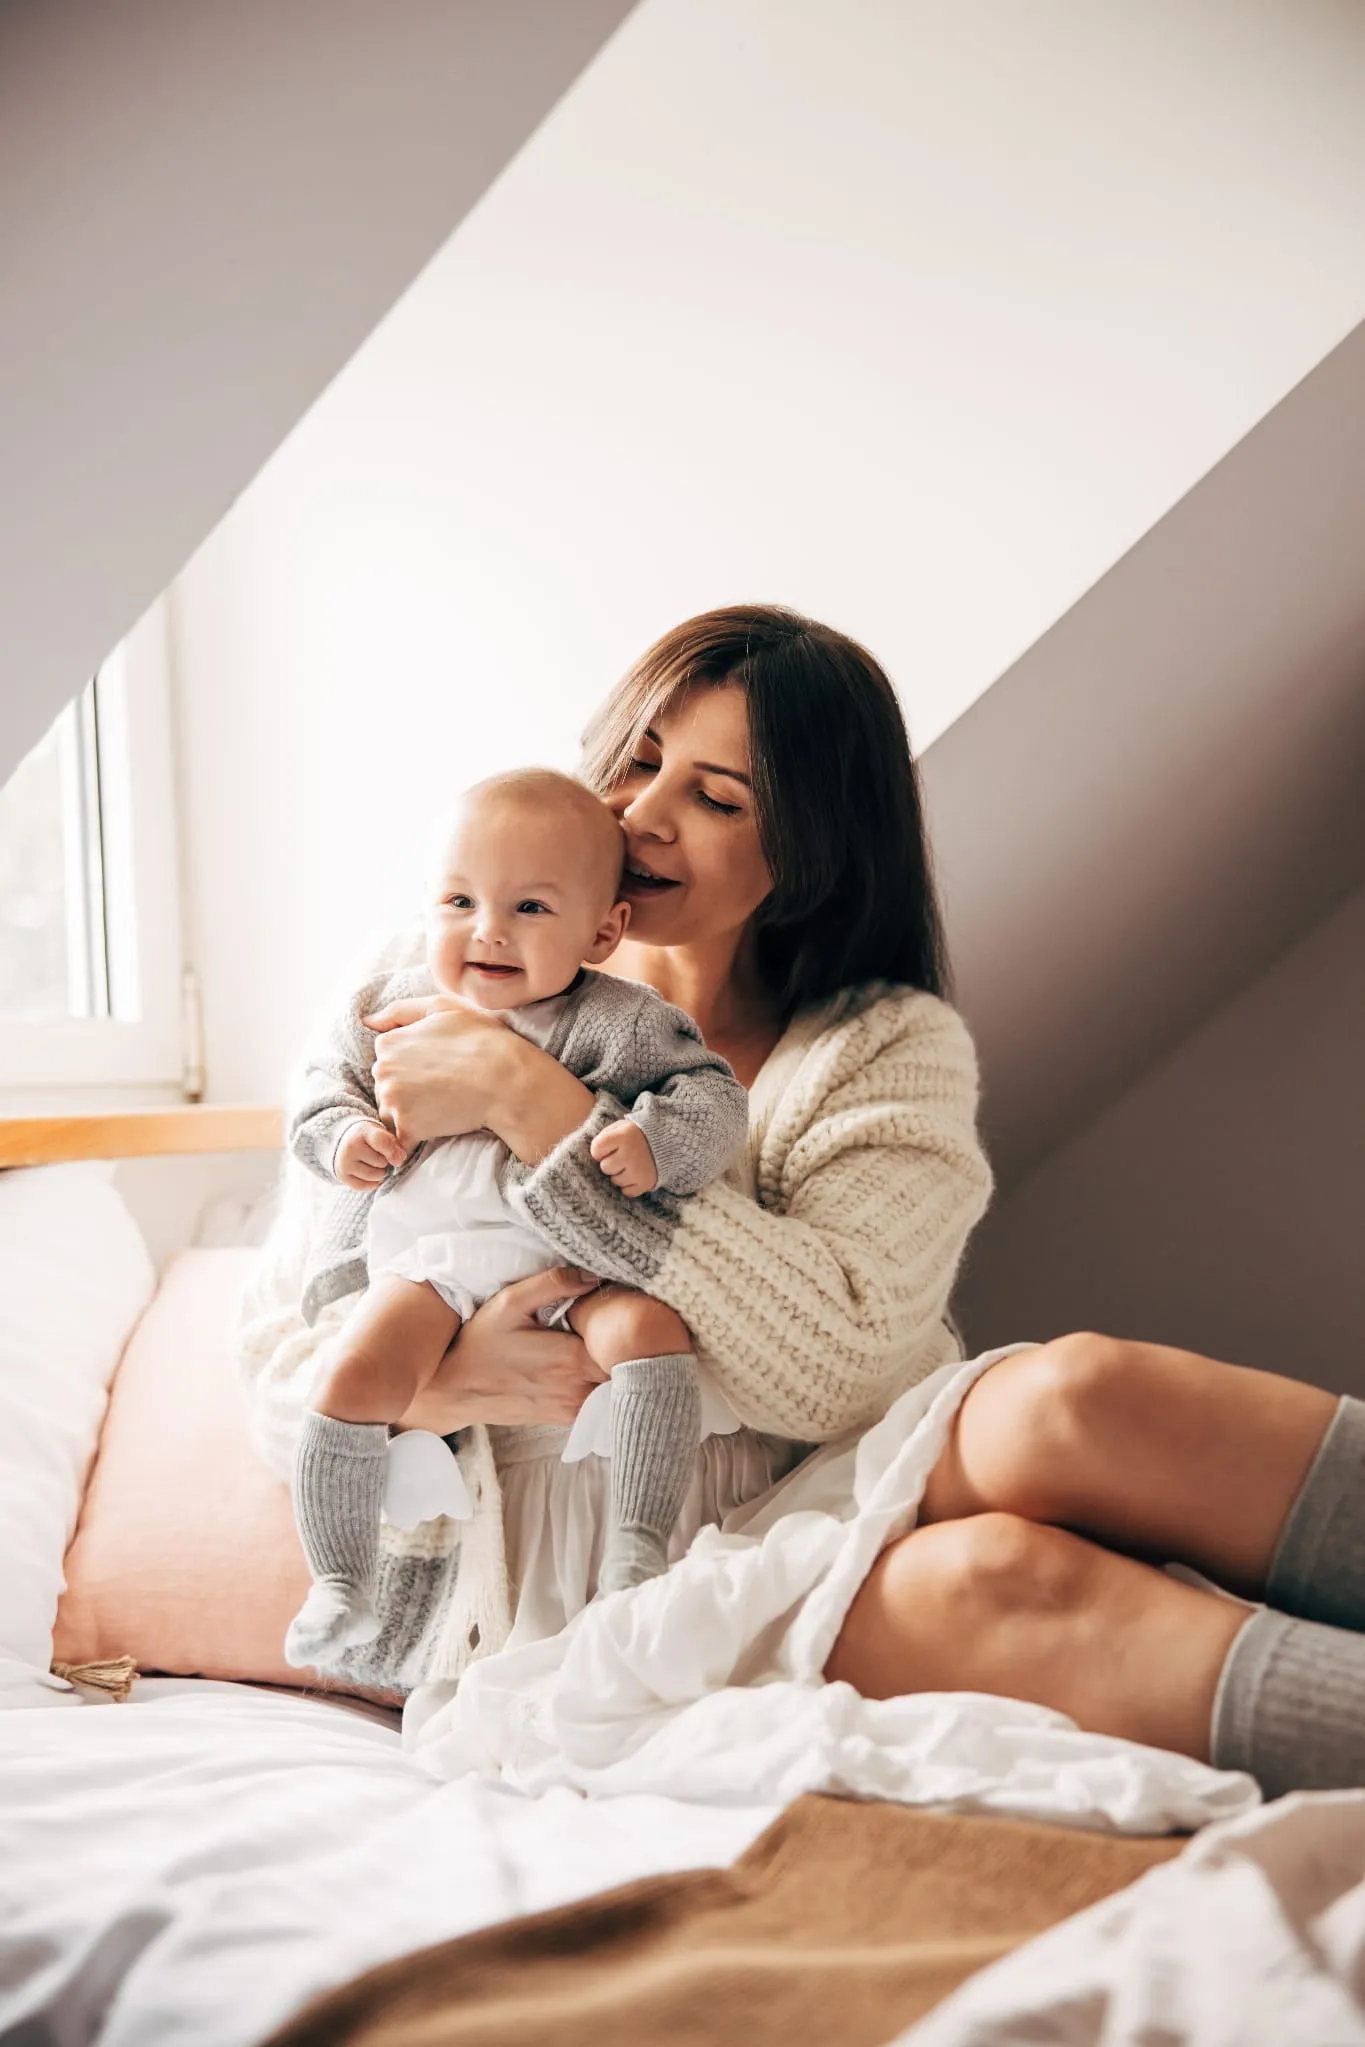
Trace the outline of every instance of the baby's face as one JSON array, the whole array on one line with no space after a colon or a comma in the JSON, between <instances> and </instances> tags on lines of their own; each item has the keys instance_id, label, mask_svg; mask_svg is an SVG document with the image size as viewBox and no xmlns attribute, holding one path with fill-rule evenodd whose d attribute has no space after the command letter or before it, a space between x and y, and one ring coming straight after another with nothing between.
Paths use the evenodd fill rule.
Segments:
<instances>
[{"instance_id":1,"label":"baby's face","mask_svg":"<svg viewBox=\"0 0 1365 2047\"><path fill-rule=\"evenodd\" d=\"M606 957L616 940L603 941L613 913L613 892L604 886L600 853L574 836L573 821L554 809L548 815L525 803L505 798L466 805L442 856L428 916L428 966L439 989L490 1010L518 1008L567 989L584 960Z\"/></svg>"}]
</instances>

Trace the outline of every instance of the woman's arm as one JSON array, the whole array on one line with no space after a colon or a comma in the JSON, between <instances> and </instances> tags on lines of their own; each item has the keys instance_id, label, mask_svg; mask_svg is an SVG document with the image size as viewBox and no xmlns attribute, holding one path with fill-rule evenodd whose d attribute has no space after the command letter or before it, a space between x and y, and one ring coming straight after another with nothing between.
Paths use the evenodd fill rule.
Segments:
<instances>
[{"instance_id":1,"label":"woman's arm","mask_svg":"<svg viewBox=\"0 0 1365 2047\"><path fill-rule=\"evenodd\" d=\"M759 1163L761 1206L723 1180L688 1201L624 1197L606 1182L587 1151L591 1138L619 1107L603 1096L590 1119L523 1178L518 1199L565 1257L666 1300L690 1326L700 1352L744 1422L797 1439L825 1440L875 1419L900 1391L950 1356L944 1318L964 1246L989 1197L990 1173L975 1133L977 1069L970 1037L954 1011L931 996L894 996L877 1003L816 1046L787 1092Z\"/></svg>"}]
</instances>

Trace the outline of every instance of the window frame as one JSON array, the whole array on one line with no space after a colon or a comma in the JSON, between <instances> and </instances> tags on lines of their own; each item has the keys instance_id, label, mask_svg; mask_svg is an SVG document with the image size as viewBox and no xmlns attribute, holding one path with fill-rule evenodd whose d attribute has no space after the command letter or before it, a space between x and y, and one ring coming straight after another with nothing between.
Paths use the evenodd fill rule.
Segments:
<instances>
[{"instance_id":1,"label":"window frame","mask_svg":"<svg viewBox=\"0 0 1365 2047\"><path fill-rule=\"evenodd\" d=\"M110 1015L0 1020L0 1101L22 1108L36 1097L133 1089L181 1092L184 1064L182 1008L183 950L179 892L169 627L165 600L156 603L97 672L104 905L108 939Z\"/></svg>"}]
</instances>

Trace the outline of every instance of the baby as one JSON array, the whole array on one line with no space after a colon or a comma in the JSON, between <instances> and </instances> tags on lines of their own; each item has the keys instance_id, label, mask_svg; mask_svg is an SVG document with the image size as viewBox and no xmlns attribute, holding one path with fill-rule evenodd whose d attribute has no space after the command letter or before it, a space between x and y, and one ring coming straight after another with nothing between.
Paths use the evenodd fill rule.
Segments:
<instances>
[{"instance_id":1,"label":"baby","mask_svg":"<svg viewBox=\"0 0 1365 2047\"><path fill-rule=\"evenodd\" d=\"M611 811L580 782L544 769L498 776L464 795L441 860L427 922L426 970L379 977L360 990L308 1074L308 1094L290 1122L289 1144L303 1165L339 1186L304 1293L304 1315L311 1321L326 1302L366 1288L325 1358L297 1451L293 1490L296 1517L314 1583L284 1645L291 1665L321 1667L380 1632L374 1593L390 1431L431 1379L464 1320L499 1288L556 1263L557 1250L508 1203L514 1161L501 1141L484 1131L405 1149L378 1113L373 1086L374 1037L362 1020L388 1001L438 991L502 1016L621 1112L592 1141L591 1154L622 1195L689 1195L719 1175L746 1133L747 1097L726 1063L706 1050L694 1022L647 987L593 971L620 943L630 912L620 893L625 839ZM673 1311L647 1296L616 1287L591 1293L559 1310L611 1382L612 1516L598 1585L609 1592L661 1573L700 1440L700 1394L690 1335Z\"/></svg>"}]
</instances>

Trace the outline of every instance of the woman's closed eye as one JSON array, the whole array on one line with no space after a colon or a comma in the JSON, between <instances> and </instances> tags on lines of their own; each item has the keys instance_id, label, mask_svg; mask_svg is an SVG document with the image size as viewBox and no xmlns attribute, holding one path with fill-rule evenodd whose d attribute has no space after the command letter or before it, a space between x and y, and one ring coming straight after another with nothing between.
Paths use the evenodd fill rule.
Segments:
<instances>
[{"instance_id":1,"label":"woman's closed eye","mask_svg":"<svg viewBox=\"0 0 1365 2047\"><path fill-rule=\"evenodd\" d=\"M726 803L709 795L705 790L699 787L695 792L699 804L713 813L729 816L740 815L743 805ZM629 762L628 771L651 775L657 774L661 766L660 762L633 757Z\"/></svg>"}]
</instances>

